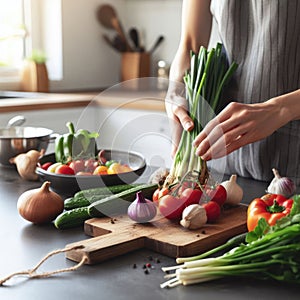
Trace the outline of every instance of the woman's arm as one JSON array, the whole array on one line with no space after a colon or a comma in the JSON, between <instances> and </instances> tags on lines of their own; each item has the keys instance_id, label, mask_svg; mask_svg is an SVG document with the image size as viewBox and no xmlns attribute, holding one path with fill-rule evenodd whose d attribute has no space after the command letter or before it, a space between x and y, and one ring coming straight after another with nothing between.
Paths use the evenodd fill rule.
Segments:
<instances>
[{"instance_id":1,"label":"woman's arm","mask_svg":"<svg viewBox=\"0 0 300 300\"><path fill-rule=\"evenodd\" d=\"M168 94L167 94L165 104L167 113L170 120L170 124L172 132L172 138L173 144L172 151L172 155L174 155L176 151L182 131L182 127L187 130L191 130L193 127L193 123L187 113L187 103L185 96L183 81L183 77L186 70L189 69L190 57L190 51L198 52L201 45L207 47L209 41L212 23L212 17L210 11L210 0L184 0L182 6L182 18L180 43L170 69Z\"/></svg>"},{"instance_id":2,"label":"woman's arm","mask_svg":"<svg viewBox=\"0 0 300 300\"><path fill-rule=\"evenodd\" d=\"M265 138L284 125L293 120L300 120L300 89L293 92L276 97L262 103L252 104L244 104L233 102L228 105L222 112L207 124L203 131L198 135L193 144L196 148L196 154L200 156L205 160L209 160L213 158L218 158L226 155L241 147Z\"/></svg>"}]
</instances>

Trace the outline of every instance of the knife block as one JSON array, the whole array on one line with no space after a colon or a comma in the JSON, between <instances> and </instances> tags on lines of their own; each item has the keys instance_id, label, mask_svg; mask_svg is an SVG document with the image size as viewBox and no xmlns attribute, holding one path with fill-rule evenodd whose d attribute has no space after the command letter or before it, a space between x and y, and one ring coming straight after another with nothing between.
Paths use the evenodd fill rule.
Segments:
<instances>
[{"instance_id":1,"label":"knife block","mask_svg":"<svg viewBox=\"0 0 300 300\"><path fill-rule=\"evenodd\" d=\"M121 81L125 81L144 77L149 77L150 75L150 69L151 57L150 53L144 52L124 52L123 54L122 52L121 63Z\"/></svg>"}]
</instances>

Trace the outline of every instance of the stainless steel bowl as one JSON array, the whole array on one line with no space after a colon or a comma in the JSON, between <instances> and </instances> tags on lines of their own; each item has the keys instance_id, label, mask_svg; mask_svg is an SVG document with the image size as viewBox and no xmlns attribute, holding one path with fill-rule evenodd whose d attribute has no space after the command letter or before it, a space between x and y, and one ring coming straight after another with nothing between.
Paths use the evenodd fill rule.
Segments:
<instances>
[{"instance_id":1,"label":"stainless steel bowl","mask_svg":"<svg viewBox=\"0 0 300 300\"><path fill-rule=\"evenodd\" d=\"M25 127L16 126L14 127L9 127L0 129L0 163L4 165L10 165L9 159L19 154L28 152L30 150L39 150L43 149L47 150L48 145L51 140L55 139L56 135L50 129L39 127Z\"/></svg>"}]
</instances>

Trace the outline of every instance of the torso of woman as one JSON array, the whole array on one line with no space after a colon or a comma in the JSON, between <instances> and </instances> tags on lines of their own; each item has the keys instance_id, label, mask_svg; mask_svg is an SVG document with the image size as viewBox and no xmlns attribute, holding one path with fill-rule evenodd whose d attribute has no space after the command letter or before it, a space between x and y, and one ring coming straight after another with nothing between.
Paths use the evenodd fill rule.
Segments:
<instances>
[{"instance_id":1,"label":"torso of woman","mask_svg":"<svg viewBox=\"0 0 300 300\"><path fill-rule=\"evenodd\" d=\"M300 2L296 0L242 0L211 0L211 10L219 36L227 54L229 62L233 61L237 62L239 66L230 85L226 91L226 101L236 101L246 103L253 103L262 102L274 97L296 90L300 88ZM272 168L277 168L282 175L289 176L299 185L300 181L300 121L292 121L265 139L245 146L228 155L224 158L211 161L211 167L220 171L224 170L228 174L237 174L241 176L268 181L273 177Z\"/></svg>"}]
</instances>

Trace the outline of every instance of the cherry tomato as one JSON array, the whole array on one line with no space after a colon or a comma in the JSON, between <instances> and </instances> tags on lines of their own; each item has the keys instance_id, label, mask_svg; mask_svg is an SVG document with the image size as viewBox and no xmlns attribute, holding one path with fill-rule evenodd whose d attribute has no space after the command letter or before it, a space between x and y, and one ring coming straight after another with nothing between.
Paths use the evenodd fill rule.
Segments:
<instances>
[{"instance_id":1,"label":"cherry tomato","mask_svg":"<svg viewBox=\"0 0 300 300\"><path fill-rule=\"evenodd\" d=\"M41 168L46 171L47 171L47 169L54 163L51 162L47 162L43 164L42 163Z\"/></svg>"},{"instance_id":2,"label":"cherry tomato","mask_svg":"<svg viewBox=\"0 0 300 300\"><path fill-rule=\"evenodd\" d=\"M207 221L208 223L212 223L216 221L220 216L221 212L221 208L220 207L217 203L213 201L206 202L208 203L203 204L204 209L205 208L207 216Z\"/></svg>"},{"instance_id":3,"label":"cherry tomato","mask_svg":"<svg viewBox=\"0 0 300 300\"><path fill-rule=\"evenodd\" d=\"M74 175L75 174L73 169L71 168L67 165L62 165L58 166L55 170L55 173L58 174L70 175Z\"/></svg>"},{"instance_id":4,"label":"cherry tomato","mask_svg":"<svg viewBox=\"0 0 300 300\"><path fill-rule=\"evenodd\" d=\"M58 167L62 165L62 163L58 162L56 163L55 163L49 166L47 170L47 171L51 173L55 173L55 171Z\"/></svg>"},{"instance_id":5,"label":"cherry tomato","mask_svg":"<svg viewBox=\"0 0 300 300\"><path fill-rule=\"evenodd\" d=\"M220 206L222 206L225 202L227 197L227 193L225 188L221 185L218 185L214 187L209 187L205 188L205 192L208 196L210 200L215 202Z\"/></svg>"},{"instance_id":6,"label":"cherry tomato","mask_svg":"<svg viewBox=\"0 0 300 300\"><path fill-rule=\"evenodd\" d=\"M160 190L158 187L154 192L152 196L152 198L153 202L158 203L159 198L159 194Z\"/></svg>"},{"instance_id":7,"label":"cherry tomato","mask_svg":"<svg viewBox=\"0 0 300 300\"><path fill-rule=\"evenodd\" d=\"M186 206L188 206L192 204L199 204L199 202L202 196L202 191L198 189L186 188L181 194L181 198L185 205Z\"/></svg>"},{"instance_id":8,"label":"cherry tomato","mask_svg":"<svg viewBox=\"0 0 300 300\"><path fill-rule=\"evenodd\" d=\"M185 209L184 203L181 198L178 198L173 196L169 194L169 195L162 196L159 201L158 207L161 214L168 219L172 220L173 219L177 219L181 218L184 207Z\"/></svg>"},{"instance_id":9,"label":"cherry tomato","mask_svg":"<svg viewBox=\"0 0 300 300\"><path fill-rule=\"evenodd\" d=\"M96 168L93 173L93 175L107 175L108 173L108 168L105 166L102 165L97 167Z\"/></svg>"},{"instance_id":10,"label":"cherry tomato","mask_svg":"<svg viewBox=\"0 0 300 300\"><path fill-rule=\"evenodd\" d=\"M123 164L121 168L122 172L123 173L128 172L132 172L133 170L131 167L126 164Z\"/></svg>"},{"instance_id":11,"label":"cherry tomato","mask_svg":"<svg viewBox=\"0 0 300 300\"><path fill-rule=\"evenodd\" d=\"M87 159L87 161L86 159L84 163L85 165L85 171L87 172L91 172L92 174L98 165L98 161L97 161L93 159Z\"/></svg>"},{"instance_id":12,"label":"cherry tomato","mask_svg":"<svg viewBox=\"0 0 300 300\"><path fill-rule=\"evenodd\" d=\"M120 163L116 162L115 162L111 164L110 164L108 168L107 169L107 173L110 174L118 174L123 172L122 165Z\"/></svg>"},{"instance_id":13,"label":"cherry tomato","mask_svg":"<svg viewBox=\"0 0 300 300\"><path fill-rule=\"evenodd\" d=\"M106 160L105 166L109 167L111 167L109 166L113 164L117 162L114 160L108 160L107 162Z\"/></svg>"},{"instance_id":14,"label":"cherry tomato","mask_svg":"<svg viewBox=\"0 0 300 300\"><path fill-rule=\"evenodd\" d=\"M73 169L75 173L77 173L85 170L85 161L83 160L74 160L76 161L71 161L69 165L69 167Z\"/></svg>"},{"instance_id":15,"label":"cherry tomato","mask_svg":"<svg viewBox=\"0 0 300 300\"><path fill-rule=\"evenodd\" d=\"M164 196L169 194L172 191L167 187L164 187L156 189L154 193L153 192L152 200L155 202L159 202L159 199Z\"/></svg>"}]
</instances>

